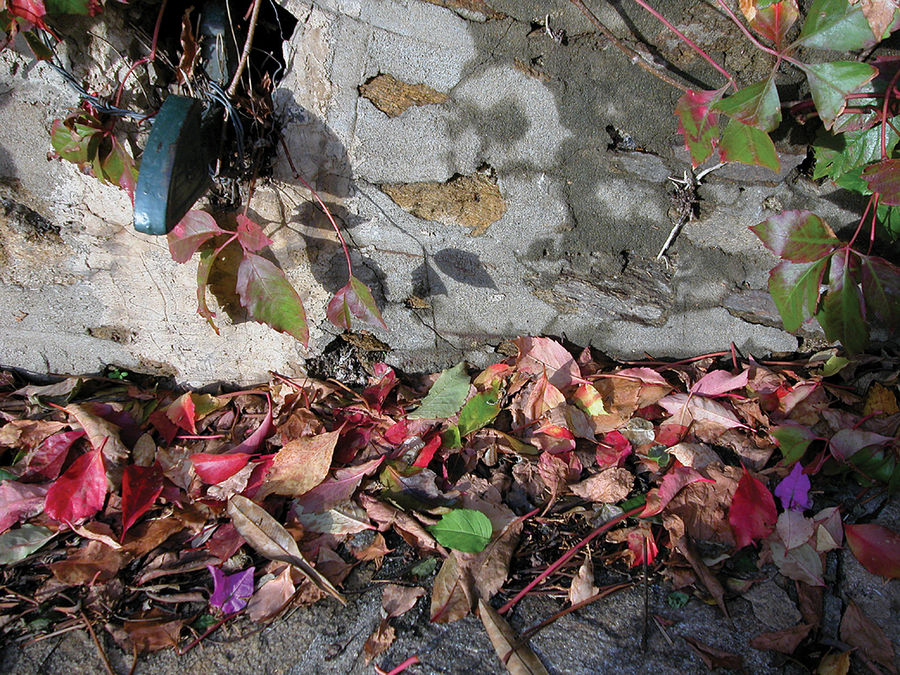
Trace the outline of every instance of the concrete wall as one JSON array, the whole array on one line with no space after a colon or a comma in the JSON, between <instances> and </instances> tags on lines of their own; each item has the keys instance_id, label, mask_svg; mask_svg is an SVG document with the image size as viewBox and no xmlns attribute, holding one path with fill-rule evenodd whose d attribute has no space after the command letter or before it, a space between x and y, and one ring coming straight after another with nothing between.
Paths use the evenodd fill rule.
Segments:
<instances>
[{"instance_id":1,"label":"concrete wall","mask_svg":"<svg viewBox=\"0 0 900 675\"><path fill-rule=\"evenodd\" d=\"M375 293L390 330L372 332L392 349L386 360L411 370L429 370L465 358L477 364L495 358L494 349L502 340L521 334L554 334L625 357L644 354L682 356L727 348L731 343L756 354L797 349L798 339L783 332L764 288L773 259L746 228L782 208L812 208L838 228L853 221L856 206L794 172L806 148L782 139L782 173L731 165L710 175L700 189L700 219L688 223L664 262L654 260L677 216L671 180L689 169L672 112L678 93L630 64L566 2L451 0L287 0L283 5L300 21L285 51L289 67L274 96L293 163L331 202L354 246L354 266ZM41 371L95 371L108 364L174 376L183 382L258 381L271 369L293 375L338 333L323 316L328 297L345 282L342 254L332 233L281 156L274 180L258 187L249 208L274 240L273 254L305 299L312 335L308 353L294 340L253 322L224 322L218 337L195 312L194 263L178 266L169 257L164 239L135 234L125 194L82 174L69 163L47 160L49 123L79 102L55 72L18 54L0 53L0 305L0 363ZM660 46L657 60L665 60L694 86L719 86L716 75L633 5L601 4L600 16L615 33L640 50L636 34ZM751 82L761 63L737 48L737 34L708 3L665 2L667 14L743 78ZM123 63L108 49L104 57L103 73L121 75ZM609 130L626 141L615 148Z\"/></svg>"}]
</instances>

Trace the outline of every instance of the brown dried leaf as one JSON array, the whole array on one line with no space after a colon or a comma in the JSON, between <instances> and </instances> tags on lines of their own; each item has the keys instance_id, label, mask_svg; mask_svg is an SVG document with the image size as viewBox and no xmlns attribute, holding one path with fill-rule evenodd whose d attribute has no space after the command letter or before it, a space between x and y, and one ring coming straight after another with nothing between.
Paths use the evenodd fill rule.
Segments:
<instances>
[{"instance_id":1,"label":"brown dried leaf","mask_svg":"<svg viewBox=\"0 0 900 675\"><path fill-rule=\"evenodd\" d=\"M265 622L277 616L286 606L293 596L295 589L291 576L291 566L286 564L279 574L262 585L251 598L247 606L247 612L250 619L255 622Z\"/></svg>"},{"instance_id":2,"label":"brown dried leaf","mask_svg":"<svg viewBox=\"0 0 900 675\"><path fill-rule=\"evenodd\" d=\"M816 671L816 675L847 675L849 672L851 651L828 654L822 658Z\"/></svg>"},{"instance_id":3,"label":"brown dried leaf","mask_svg":"<svg viewBox=\"0 0 900 675\"><path fill-rule=\"evenodd\" d=\"M471 580L460 565L459 552L454 551L445 559L435 578L432 590L430 620L435 623L451 623L468 615L472 606L472 595Z\"/></svg>"},{"instance_id":4,"label":"brown dried leaf","mask_svg":"<svg viewBox=\"0 0 900 675\"><path fill-rule=\"evenodd\" d=\"M401 615L413 608L419 598L426 594L424 588L416 586L403 586L395 584L387 584L384 588L382 596L382 606L388 618L393 618Z\"/></svg>"},{"instance_id":5,"label":"brown dried leaf","mask_svg":"<svg viewBox=\"0 0 900 675\"><path fill-rule=\"evenodd\" d=\"M728 514L732 500L742 474L740 468L710 464L704 471L713 482L694 482L682 488L666 507L666 512L679 516L683 522L687 533L693 539L717 542L731 546L736 543L728 520Z\"/></svg>"},{"instance_id":6,"label":"brown dried leaf","mask_svg":"<svg viewBox=\"0 0 900 675\"><path fill-rule=\"evenodd\" d=\"M327 476L331 465L333 454L340 432L335 431L315 436L302 437L288 442L276 454L273 463L256 498L261 499L270 494L276 494L290 496L300 496L320 484Z\"/></svg>"},{"instance_id":7,"label":"brown dried leaf","mask_svg":"<svg viewBox=\"0 0 900 675\"><path fill-rule=\"evenodd\" d=\"M631 472L623 468L613 467L603 470L581 482L569 486L573 493L592 502L609 504L618 502L626 498L633 488L634 478Z\"/></svg>"},{"instance_id":8,"label":"brown dried leaf","mask_svg":"<svg viewBox=\"0 0 900 675\"><path fill-rule=\"evenodd\" d=\"M365 493L359 495L359 501L371 519L378 524L378 530L383 532L393 527L405 541L423 553L430 553L437 552L446 556L447 552L418 521L408 514Z\"/></svg>"},{"instance_id":9,"label":"brown dried leaf","mask_svg":"<svg viewBox=\"0 0 900 675\"><path fill-rule=\"evenodd\" d=\"M599 588L594 585L594 579L593 566L590 555L588 554L572 581L569 590L569 600L572 605L577 604L595 595L599 592Z\"/></svg>"},{"instance_id":10,"label":"brown dried leaf","mask_svg":"<svg viewBox=\"0 0 900 675\"><path fill-rule=\"evenodd\" d=\"M175 619L171 620L159 619L147 621L148 617L124 622L123 628L130 642L138 653L152 652L177 646L181 631L185 623L185 619Z\"/></svg>"},{"instance_id":11,"label":"brown dried leaf","mask_svg":"<svg viewBox=\"0 0 900 675\"><path fill-rule=\"evenodd\" d=\"M777 651L786 654L792 654L797 648L802 641L806 638L813 626L805 623L773 632L763 633L753 638L750 642L751 646L756 649Z\"/></svg>"},{"instance_id":12,"label":"brown dried leaf","mask_svg":"<svg viewBox=\"0 0 900 675\"><path fill-rule=\"evenodd\" d=\"M479 600L478 607L478 613L498 656L511 675L549 675L548 671L527 644L515 647L519 641L518 637L503 618L489 605L483 600Z\"/></svg>"},{"instance_id":13,"label":"brown dried leaf","mask_svg":"<svg viewBox=\"0 0 900 675\"><path fill-rule=\"evenodd\" d=\"M734 670L739 670L743 668L743 660L741 656L727 652L705 644L691 637L683 636L683 638L692 648L710 670L717 668L722 668Z\"/></svg>"},{"instance_id":14,"label":"brown dried leaf","mask_svg":"<svg viewBox=\"0 0 900 675\"><path fill-rule=\"evenodd\" d=\"M181 42L182 50L182 55L176 72L178 84L183 84L193 77L193 72L199 53L197 42L193 32L190 16L193 7L189 7L184 13L182 20Z\"/></svg>"},{"instance_id":15,"label":"brown dried leaf","mask_svg":"<svg viewBox=\"0 0 900 675\"><path fill-rule=\"evenodd\" d=\"M898 4L897 0L860 0L863 13L867 20L873 32L874 37L878 40L881 40L885 33L892 24L895 12L898 8Z\"/></svg>"},{"instance_id":16,"label":"brown dried leaf","mask_svg":"<svg viewBox=\"0 0 900 675\"><path fill-rule=\"evenodd\" d=\"M380 623L373 633L369 636L364 645L365 663L369 664L371 660L385 651L390 647L395 638L395 631L385 618Z\"/></svg>"},{"instance_id":17,"label":"brown dried leaf","mask_svg":"<svg viewBox=\"0 0 900 675\"><path fill-rule=\"evenodd\" d=\"M66 585L86 585L92 582L105 582L114 578L126 562L125 556L121 550L116 550L98 541L88 541L85 545L70 551L67 558L47 565L57 580Z\"/></svg>"},{"instance_id":18,"label":"brown dried leaf","mask_svg":"<svg viewBox=\"0 0 900 675\"><path fill-rule=\"evenodd\" d=\"M305 574L319 589L330 594L345 605L346 600L330 581L314 568L301 554L296 542L287 530L260 506L240 495L234 495L227 503L227 511L236 529L252 547L265 557L293 565Z\"/></svg>"},{"instance_id":19,"label":"brown dried leaf","mask_svg":"<svg viewBox=\"0 0 900 675\"><path fill-rule=\"evenodd\" d=\"M859 649L862 655L884 667L889 672L896 675L897 670L894 664L894 656L892 643L881 628L860 610L859 606L851 599L841 620L840 631L840 637L842 641Z\"/></svg>"}]
</instances>

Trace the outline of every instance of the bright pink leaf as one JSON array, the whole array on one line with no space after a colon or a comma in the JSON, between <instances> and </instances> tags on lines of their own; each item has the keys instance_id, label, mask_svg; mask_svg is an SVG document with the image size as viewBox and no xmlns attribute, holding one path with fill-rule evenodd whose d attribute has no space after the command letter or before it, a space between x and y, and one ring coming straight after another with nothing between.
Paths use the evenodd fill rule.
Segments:
<instances>
[{"instance_id":1,"label":"bright pink leaf","mask_svg":"<svg viewBox=\"0 0 900 675\"><path fill-rule=\"evenodd\" d=\"M9 12L11 16L21 18L39 27L45 27L43 18L46 14L45 4L40 0L9 0L5 3L5 9Z\"/></svg>"},{"instance_id":2,"label":"bright pink leaf","mask_svg":"<svg viewBox=\"0 0 900 675\"><path fill-rule=\"evenodd\" d=\"M50 487L46 495L45 508L47 515L57 521L74 524L96 514L102 507L106 497L107 483L104 459L101 449L99 448L79 456L73 463Z\"/></svg>"},{"instance_id":3,"label":"bright pink leaf","mask_svg":"<svg viewBox=\"0 0 900 675\"><path fill-rule=\"evenodd\" d=\"M782 0L771 4L764 8L758 8L754 2L748 9L744 9L743 3L741 7L750 25L756 32L770 40L780 49L785 36L799 16L797 0Z\"/></svg>"},{"instance_id":4,"label":"bright pink leaf","mask_svg":"<svg viewBox=\"0 0 900 675\"><path fill-rule=\"evenodd\" d=\"M260 426L249 436L237 446L227 451L230 453L247 453L252 454L258 451L262 443L272 432L272 401L270 396L267 392L267 411Z\"/></svg>"},{"instance_id":5,"label":"bright pink leaf","mask_svg":"<svg viewBox=\"0 0 900 675\"><path fill-rule=\"evenodd\" d=\"M0 533L4 532L19 521L39 514L43 509L49 485L45 484L28 484L10 480L0 481Z\"/></svg>"},{"instance_id":6,"label":"bright pink leaf","mask_svg":"<svg viewBox=\"0 0 900 675\"><path fill-rule=\"evenodd\" d=\"M413 465L419 467L427 467L433 458L435 453L441 447L441 438L439 434L436 434L420 451Z\"/></svg>"},{"instance_id":7,"label":"bright pink leaf","mask_svg":"<svg viewBox=\"0 0 900 675\"><path fill-rule=\"evenodd\" d=\"M168 234L167 239L171 257L178 263L186 263L200 247L209 240L217 236L229 233L219 227L213 217L204 211L194 210L188 212Z\"/></svg>"},{"instance_id":8,"label":"bright pink leaf","mask_svg":"<svg viewBox=\"0 0 900 675\"><path fill-rule=\"evenodd\" d=\"M678 132L683 136L686 148L691 156L692 166L696 168L711 156L719 139L718 126L718 113L710 110L711 105L721 98L724 90L712 91L698 91L688 90L677 102L674 111L678 119Z\"/></svg>"},{"instance_id":9,"label":"bright pink leaf","mask_svg":"<svg viewBox=\"0 0 900 675\"><path fill-rule=\"evenodd\" d=\"M267 259L253 253L246 252L239 266L236 284L236 290L240 298L241 305L247 309L250 317L259 322L267 324L274 329L291 335L303 343L304 347L308 345L309 335L305 312L300 296L287 279L282 271Z\"/></svg>"},{"instance_id":10,"label":"bright pink leaf","mask_svg":"<svg viewBox=\"0 0 900 675\"><path fill-rule=\"evenodd\" d=\"M809 476L803 473L803 468L800 462L796 462L790 474L783 479L776 487L774 491L775 496L781 501L782 507L786 510L804 511L812 507L812 501L809 496L810 482Z\"/></svg>"},{"instance_id":11,"label":"bright pink leaf","mask_svg":"<svg viewBox=\"0 0 900 675\"><path fill-rule=\"evenodd\" d=\"M737 375L733 375L726 370L717 370L709 372L694 384L690 389L691 393L707 396L717 396L734 390L743 388L747 386L749 374L749 370L746 369Z\"/></svg>"},{"instance_id":12,"label":"bright pink leaf","mask_svg":"<svg viewBox=\"0 0 900 675\"><path fill-rule=\"evenodd\" d=\"M847 542L853 554L866 569L874 574L893 579L900 578L900 534L878 524L867 524L855 525L845 524L844 529Z\"/></svg>"},{"instance_id":13,"label":"bright pink leaf","mask_svg":"<svg viewBox=\"0 0 900 675\"><path fill-rule=\"evenodd\" d=\"M631 567L635 567L643 564L651 564L658 554L658 548L656 544L651 530L647 527L636 527L627 536L626 540L629 549L633 555L633 559L631 563Z\"/></svg>"},{"instance_id":14,"label":"bright pink leaf","mask_svg":"<svg viewBox=\"0 0 900 675\"><path fill-rule=\"evenodd\" d=\"M59 432L48 437L31 453L23 460L22 479L35 480L53 480L58 477L70 449L74 442L86 435L82 429L74 431Z\"/></svg>"},{"instance_id":15,"label":"bright pink leaf","mask_svg":"<svg viewBox=\"0 0 900 675\"><path fill-rule=\"evenodd\" d=\"M671 387L665 378L656 371L650 368L644 367L637 367L633 368L627 368L616 372L616 377L625 377L639 381L644 384L651 385L658 385Z\"/></svg>"},{"instance_id":16,"label":"bright pink leaf","mask_svg":"<svg viewBox=\"0 0 900 675\"><path fill-rule=\"evenodd\" d=\"M767 537L775 528L777 520L777 511L773 496L767 488L757 479L750 474L745 467L743 475L734 494L729 511L729 522L734 533L739 548L749 545L760 539Z\"/></svg>"},{"instance_id":17,"label":"bright pink leaf","mask_svg":"<svg viewBox=\"0 0 900 675\"><path fill-rule=\"evenodd\" d=\"M250 459L251 454L240 453L210 454L206 453L197 453L190 456L191 461L197 474L205 484L216 484L222 482L244 468Z\"/></svg>"},{"instance_id":18,"label":"bright pink leaf","mask_svg":"<svg viewBox=\"0 0 900 675\"><path fill-rule=\"evenodd\" d=\"M124 470L122 480L122 499L121 504L123 524L122 533L123 538L128 529L147 511L151 508L162 491L163 485L163 476L158 463L148 467L133 465L127 465Z\"/></svg>"},{"instance_id":19,"label":"bright pink leaf","mask_svg":"<svg viewBox=\"0 0 900 675\"><path fill-rule=\"evenodd\" d=\"M265 236L261 228L258 224L241 214L237 214L237 238L242 248L247 252L255 252L273 244L272 240Z\"/></svg>"},{"instance_id":20,"label":"bright pink leaf","mask_svg":"<svg viewBox=\"0 0 900 675\"><path fill-rule=\"evenodd\" d=\"M327 318L338 327L350 330L353 317L369 325L388 329L368 287L356 277L351 276L347 284L337 292L329 303L326 312Z\"/></svg>"},{"instance_id":21,"label":"bright pink leaf","mask_svg":"<svg viewBox=\"0 0 900 675\"><path fill-rule=\"evenodd\" d=\"M550 384L559 389L563 389L571 385L583 382L580 370L572 355L560 344L554 340L544 337L521 337L514 340L518 350L518 355L516 361L516 366L520 372L533 375L545 375Z\"/></svg>"},{"instance_id":22,"label":"bright pink leaf","mask_svg":"<svg viewBox=\"0 0 900 675\"><path fill-rule=\"evenodd\" d=\"M673 466L662 479L658 490L651 490L648 495L646 505L640 517L649 517L659 514L681 489L694 482L715 482L705 477L694 468L685 466L676 460Z\"/></svg>"},{"instance_id":23,"label":"bright pink leaf","mask_svg":"<svg viewBox=\"0 0 900 675\"><path fill-rule=\"evenodd\" d=\"M220 610L227 615L235 613L243 609L247 604L254 591L253 579L255 568L251 567L241 572L226 576L219 568L208 565L206 566L213 578L214 588L209 600L210 605Z\"/></svg>"}]
</instances>

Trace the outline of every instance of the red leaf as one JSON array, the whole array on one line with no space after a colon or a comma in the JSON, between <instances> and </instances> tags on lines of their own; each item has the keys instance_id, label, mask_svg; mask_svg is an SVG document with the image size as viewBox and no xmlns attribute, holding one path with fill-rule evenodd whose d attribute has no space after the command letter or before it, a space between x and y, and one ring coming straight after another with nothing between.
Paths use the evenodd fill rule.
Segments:
<instances>
[{"instance_id":1,"label":"red leaf","mask_svg":"<svg viewBox=\"0 0 900 675\"><path fill-rule=\"evenodd\" d=\"M40 485L26 484L10 480L0 481L0 534L22 519L37 515L43 510L47 492L49 486L45 484Z\"/></svg>"},{"instance_id":2,"label":"red leaf","mask_svg":"<svg viewBox=\"0 0 900 675\"><path fill-rule=\"evenodd\" d=\"M122 535L123 540L126 531L148 510L153 506L163 487L162 473L158 464L147 467L135 465L129 465L125 467L122 480L122 500L121 504L123 524Z\"/></svg>"},{"instance_id":3,"label":"red leaf","mask_svg":"<svg viewBox=\"0 0 900 675\"><path fill-rule=\"evenodd\" d=\"M197 474L205 484L216 484L222 482L244 468L250 458L251 454L240 453L210 454L206 453L197 453L190 456L191 461Z\"/></svg>"},{"instance_id":4,"label":"red leaf","mask_svg":"<svg viewBox=\"0 0 900 675\"><path fill-rule=\"evenodd\" d=\"M613 431L606 434L600 442L598 442L595 454L596 460L600 468L617 467L623 466L625 458L632 453L632 447L630 442L618 431Z\"/></svg>"},{"instance_id":5,"label":"red leaf","mask_svg":"<svg viewBox=\"0 0 900 675\"><path fill-rule=\"evenodd\" d=\"M287 279L282 271L267 259L253 253L246 252L239 266L235 288L240 298L241 305L247 309L249 314L254 320L268 325L277 331L290 334L307 346L309 335L305 312L300 296Z\"/></svg>"},{"instance_id":6,"label":"red leaf","mask_svg":"<svg viewBox=\"0 0 900 675\"><path fill-rule=\"evenodd\" d=\"M746 10L742 2L741 7L751 27L760 34L773 42L777 47L781 47L784 37L799 16L797 0L783 0L774 3L763 9L757 8L753 2Z\"/></svg>"},{"instance_id":7,"label":"red leaf","mask_svg":"<svg viewBox=\"0 0 900 675\"><path fill-rule=\"evenodd\" d=\"M441 447L441 438L439 434L436 434L430 441L429 440L419 453L413 465L419 467L427 467L433 458L434 454Z\"/></svg>"},{"instance_id":8,"label":"red leaf","mask_svg":"<svg viewBox=\"0 0 900 675\"><path fill-rule=\"evenodd\" d=\"M196 412L194 402L190 392L182 395L166 408L166 415L171 422L182 429L192 434L197 434L195 419Z\"/></svg>"},{"instance_id":9,"label":"red leaf","mask_svg":"<svg viewBox=\"0 0 900 675\"><path fill-rule=\"evenodd\" d=\"M649 527L636 527L627 536L627 546L634 556L630 566L634 567L645 563L649 565L656 558L658 551L652 532Z\"/></svg>"},{"instance_id":10,"label":"red leaf","mask_svg":"<svg viewBox=\"0 0 900 675\"><path fill-rule=\"evenodd\" d=\"M272 402L270 394L266 394L267 402L267 411L260 426L248 437L237 446L227 451L230 453L247 453L252 454L257 452L261 444L270 434L272 430Z\"/></svg>"},{"instance_id":11,"label":"red leaf","mask_svg":"<svg viewBox=\"0 0 900 675\"><path fill-rule=\"evenodd\" d=\"M103 452L98 448L82 455L51 485L46 495L45 508L47 515L57 521L73 524L92 516L102 508L107 493L107 483Z\"/></svg>"},{"instance_id":12,"label":"red leaf","mask_svg":"<svg viewBox=\"0 0 900 675\"><path fill-rule=\"evenodd\" d=\"M880 204L895 206L900 205L900 159L884 159L865 168L860 176L868 183L869 189L880 194Z\"/></svg>"},{"instance_id":13,"label":"red leaf","mask_svg":"<svg viewBox=\"0 0 900 675\"><path fill-rule=\"evenodd\" d=\"M338 327L351 330L351 316L367 324L388 329L370 291L367 286L352 275L347 284L337 292L329 303L326 312L328 319Z\"/></svg>"},{"instance_id":14,"label":"red leaf","mask_svg":"<svg viewBox=\"0 0 900 675\"><path fill-rule=\"evenodd\" d=\"M46 438L34 452L29 454L24 461L24 465L21 478L33 480L38 479L53 480L58 477L72 444L78 439L86 435L83 430L56 433Z\"/></svg>"},{"instance_id":15,"label":"red leaf","mask_svg":"<svg viewBox=\"0 0 900 675\"><path fill-rule=\"evenodd\" d=\"M734 533L739 548L749 545L758 540L766 537L774 530L777 519L777 512L773 496L767 488L744 468L744 472L733 497L729 512L729 522Z\"/></svg>"},{"instance_id":16,"label":"red leaf","mask_svg":"<svg viewBox=\"0 0 900 675\"><path fill-rule=\"evenodd\" d=\"M272 244L272 240L265 236L259 225L242 214L238 214L236 219L238 224L237 229L237 238L242 248L247 252L255 252L264 248Z\"/></svg>"},{"instance_id":17,"label":"red leaf","mask_svg":"<svg viewBox=\"0 0 900 675\"><path fill-rule=\"evenodd\" d=\"M188 212L168 234L167 239L171 257L178 263L186 263L200 247L209 240L219 235L229 234L218 226L214 218L208 213L197 210L193 210Z\"/></svg>"},{"instance_id":18,"label":"red leaf","mask_svg":"<svg viewBox=\"0 0 900 675\"><path fill-rule=\"evenodd\" d=\"M45 6L41 0L8 0L5 7L11 16L21 18L37 26L41 27L45 26L43 18L46 14Z\"/></svg>"},{"instance_id":19,"label":"red leaf","mask_svg":"<svg viewBox=\"0 0 900 675\"><path fill-rule=\"evenodd\" d=\"M851 525L847 523L844 527L847 542L853 554L866 569L872 573L889 578L900 578L900 534L880 525L872 524Z\"/></svg>"}]
</instances>

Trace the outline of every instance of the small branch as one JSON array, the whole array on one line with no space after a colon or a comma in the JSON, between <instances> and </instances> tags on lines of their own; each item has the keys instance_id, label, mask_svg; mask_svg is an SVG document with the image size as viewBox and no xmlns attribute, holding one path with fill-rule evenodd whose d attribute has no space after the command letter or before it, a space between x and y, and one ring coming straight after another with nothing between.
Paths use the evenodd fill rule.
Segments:
<instances>
[{"instance_id":1,"label":"small branch","mask_svg":"<svg viewBox=\"0 0 900 675\"><path fill-rule=\"evenodd\" d=\"M241 57L234 76L230 85L227 91L228 95L233 97L237 89L241 77L248 61L255 33L260 8L261 4L261 0L254 0L254 3L250 19L247 36Z\"/></svg>"},{"instance_id":2,"label":"small branch","mask_svg":"<svg viewBox=\"0 0 900 675\"><path fill-rule=\"evenodd\" d=\"M661 80L683 92L687 92L689 88L673 79L666 73L648 63L640 53L620 41L596 16L591 10L587 8L581 0L570 0L600 32L628 57L630 61Z\"/></svg>"},{"instance_id":3,"label":"small branch","mask_svg":"<svg viewBox=\"0 0 900 675\"><path fill-rule=\"evenodd\" d=\"M644 509L646 505L642 504L613 518L597 528L581 541L564 554L498 610L499 614L504 614L523 598L526 594L574 556L577 552L595 538L628 518L638 514Z\"/></svg>"},{"instance_id":4,"label":"small branch","mask_svg":"<svg viewBox=\"0 0 900 675\"><path fill-rule=\"evenodd\" d=\"M108 675L116 675L105 651L99 641L88 618L82 610L81 615L84 624L91 637L104 665L104 667Z\"/></svg>"}]
</instances>

